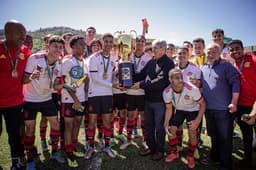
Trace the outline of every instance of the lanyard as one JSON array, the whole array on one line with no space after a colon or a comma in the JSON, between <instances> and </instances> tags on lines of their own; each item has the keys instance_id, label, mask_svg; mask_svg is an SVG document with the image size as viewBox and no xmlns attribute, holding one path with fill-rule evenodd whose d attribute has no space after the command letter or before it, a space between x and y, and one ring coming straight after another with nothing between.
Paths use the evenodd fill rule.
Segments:
<instances>
[{"instance_id":1,"label":"lanyard","mask_svg":"<svg viewBox=\"0 0 256 170\"><path fill-rule=\"evenodd\" d=\"M108 73L107 72L109 66L110 58L108 56L107 60L107 64L105 63L105 59L103 58L107 58L103 56L105 55L102 54L103 63L104 67L104 73Z\"/></svg>"},{"instance_id":2,"label":"lanyard","mask_svg":"<svg viewBox=\"0 0 256 170\"><path fill-rule=\"evenodd\" d=\"M143 53L140 57L136 57L135 53L133 56L134 60L134 69L136 73L137 71L137 69L141 60ZM136 62L136 58L140 58L138 60L138 62Z\"/></svg>"},{"instance_id":3,"label":"lanyard","mask_svg":"<svg viewBox=\"0 0 256 170\"><path fill-rule=\"evenodd\" d=\"M50 88L52 88L53 81L53 77L54 69L56 65L56 61L55 61L53 66L50 70L50 66L47 58L45 55L45 60L48 74L48 76L50 80Z\"/></svg>"},{"instance_id":4,"label":"lanyard","mask_svg":"<svg viewBox=\"0 0 256 170\"><path fill-rule=\"evenodd\" d=\"M15 64L13 61L9 50L6 44L6 42L3 43L5 49L7 52L10 63L13 71L16 71L17 69L18 64L19 60L19 49L16 54Z\"/></svg>"},{"instance_id":5,"label":"lanyard","mask_svg":"<svg viewBox=\"0 0 256 170\"><path fill-rule=\"evenodd\" d=\"M176 108L180 101L180 99L183 93L183 87L182 90L176 102L175 98L174 91L172 88L172 93L173 99L172 97L173 101L175 108Z\"/></svg>"}]
</instances>

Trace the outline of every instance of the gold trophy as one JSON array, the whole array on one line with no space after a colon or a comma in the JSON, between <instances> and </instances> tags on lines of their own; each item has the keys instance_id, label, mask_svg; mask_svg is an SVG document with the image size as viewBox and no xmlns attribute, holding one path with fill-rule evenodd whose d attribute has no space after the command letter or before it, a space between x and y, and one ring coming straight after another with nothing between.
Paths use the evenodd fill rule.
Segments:
<instances>
[{"instance_id":1,"label":"gold trophy","mask_svg":"<svg viewBox=\"0 0 256 170\"><path fill-rule=\"evenodd\" d=\"M133 84L133 76L134 68L133 63L129 61L129 56L132 52L133 48L133 38L131 34L120 34L118 37L119 50L120 56L122 60L119 64L118 66L119 74L119 82L120 86L128 88L132 86Z\"/></svg>"}]
</instances>

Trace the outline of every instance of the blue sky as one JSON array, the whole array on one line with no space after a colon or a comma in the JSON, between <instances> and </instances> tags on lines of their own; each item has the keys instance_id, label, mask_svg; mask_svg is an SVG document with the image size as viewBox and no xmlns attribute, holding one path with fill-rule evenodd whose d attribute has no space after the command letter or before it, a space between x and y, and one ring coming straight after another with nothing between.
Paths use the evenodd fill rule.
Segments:
<instances>
[{"instance_id":1,"label":"blue sky","mask_svg":"<svg viewBox=\"0 0 256 170\"><path fill-rule=\"evenodd\" d=\"M67 26L72 28L85 30L88 26L94 26L99 34L108 32L113 33L116 31L126 31L127 34L132 30L136 30L139 35L142 31L142 27L141 18L147 18L149 25L149 32L146 36L149 38L159 38L164 39L168 42L172 42L179 46L185 40L191 40L196 37L203 37L207 43L211 43L211 31L216 28L223 28L226 36L242 40L245 45L256 45L256 0L129 0L125 1L121 0L35 0L0 0L1 11L0 20L0 28L3 28L6 21L10 19L16 19L22 22L28 30L35 30L41 28L57 26Z\"/></svg>"}]
</instances>

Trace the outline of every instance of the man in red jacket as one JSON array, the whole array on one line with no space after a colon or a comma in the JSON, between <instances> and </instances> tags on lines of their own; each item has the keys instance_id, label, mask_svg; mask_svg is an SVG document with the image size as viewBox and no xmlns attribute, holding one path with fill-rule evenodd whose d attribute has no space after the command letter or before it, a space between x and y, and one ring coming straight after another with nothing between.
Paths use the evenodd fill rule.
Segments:
<instances>
[{"instance_id":1,"label":"man in red jacket","mask_svg":"<svg viewBox=\"0 0 256 170\"><path fill-rule=\"evenodd\" d=\"M9 143L11 152L12 162L12 169L22 169L22 165L19 158L23 155L22 151L23 152L20 141L20 128L22 121L22 112L21 112L23 100L22 83L23 73L26 65L27 59L30 54L30 50L23 45L26 35L26 30L24 26L19 22L15 20L10 20L4 25L5 40L0 43L0 80L1 84L0 93L0 116L4 115L3 116L5 120Z\"/></svg>"}]
</instances>

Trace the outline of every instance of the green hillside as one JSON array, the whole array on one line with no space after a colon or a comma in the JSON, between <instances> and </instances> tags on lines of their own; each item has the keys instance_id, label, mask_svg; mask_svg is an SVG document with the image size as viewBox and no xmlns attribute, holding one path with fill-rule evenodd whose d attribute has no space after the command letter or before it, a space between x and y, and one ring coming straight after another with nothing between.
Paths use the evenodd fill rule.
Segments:
<instances>
[{"instance_id":1,"label":"green hillside","mask_svg":"<svg viewBox=\"0 0 256 170\"><path fill-rule=\"evenodd\" d=\"M69 27L50 27L48 28L41 28L37 30L33 31L28 31L28 35L29 33L33 38L33 52L39 51L39 50L43 49L44 45L43 40L42 38L46 35L48 34L61 35L64 33L68 32L72 32L72 33L80 35L84 35L86 31L73 29ZM4 39L4 33L3 29L0 29L0 39Z\"/></svg>"}]
</instances>

